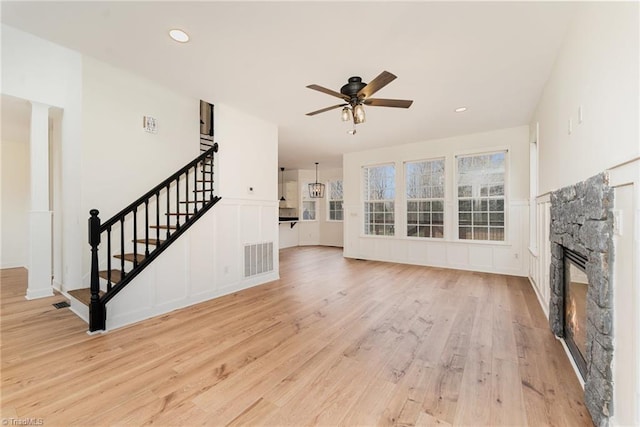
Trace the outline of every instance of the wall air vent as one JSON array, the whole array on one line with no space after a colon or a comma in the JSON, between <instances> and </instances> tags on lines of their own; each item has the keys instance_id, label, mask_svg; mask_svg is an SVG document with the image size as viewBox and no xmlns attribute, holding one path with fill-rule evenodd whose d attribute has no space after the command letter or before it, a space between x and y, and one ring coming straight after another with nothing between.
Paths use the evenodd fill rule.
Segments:
<instances>
[{"instance_id":1,"label":"wall air vent","mask_svg":"<svg viewBox=\"0 0 640 427\"><path fill-rule=\"evenodd\" d=\"M264 242L266 243L249 244L244 246L244 277L249 277L264 273L273 271L273 242Z\"/></svg>"}]
</instances>

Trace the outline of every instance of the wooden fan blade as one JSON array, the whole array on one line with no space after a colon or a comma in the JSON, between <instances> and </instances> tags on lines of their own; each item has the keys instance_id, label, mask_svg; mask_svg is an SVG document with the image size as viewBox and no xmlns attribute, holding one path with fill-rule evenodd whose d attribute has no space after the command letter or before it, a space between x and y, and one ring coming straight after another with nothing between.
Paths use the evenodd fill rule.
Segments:
<instances>
[{"instance_id":1,"label":"wooden fan blade","mask_svg":"<svg viewBox=\"0 0 640 427\"><path fill-rule=\"evenodd\" d=\"M348 105L349 104L344 103L342 104L340 104L328 107L315 111L308 113L305 114L308 116L312 116L321 113L331 110Z\"/></svg>"},{"instance_id":2,"label":"wooden fan blade","mask_svg":"<svg viewBox=\"0 0 640 427\"><path fill-rule=\"evenodd\" d=\"M347 96L340 93L324 87L314 84L306 86L306 87L310 89L311 89L340 98L348 101L350 98Z\"/></svg>"},{"instance_id":3,"label":"wooden fan blade","mask_svg":"<svg viewBox=\"0 0 640 427\"><path fill-rule=\"evenodd\" d=\"M384 71L369 83L356 94L360 99L369 97L382 88L387 85L392 81L397 78L395 75L386 71Z\"/></svg>"},{"instance_id":4,"label":"wooden fan blade","mask_svg":"<svg viewBox=\"0 0 640 427\"><path fill-rule=\"evenodd\" d=\"M364 102L365 105L378 106L387 107L404 108L408 108L413 104L413 100L384 99L377 98L372 98L368 99L365 99Z\"/></svg>"}]
</instances>

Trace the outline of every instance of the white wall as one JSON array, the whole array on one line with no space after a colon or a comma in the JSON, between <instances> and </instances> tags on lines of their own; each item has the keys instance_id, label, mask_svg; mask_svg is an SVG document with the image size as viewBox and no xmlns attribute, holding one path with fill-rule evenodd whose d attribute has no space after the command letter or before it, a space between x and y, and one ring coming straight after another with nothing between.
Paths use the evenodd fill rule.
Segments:
<instances>
[{"instance_id":1,"label":"white wall","mask_svg":"<svg viewBox=\"0 0 640 427\"><path fill-rule=\"evenodd\" d=\"M28 215L30 199L29 180L29 141L14 141L2 139L0 149L0 160L1 204L0 212L1 234L1 250L0 254L1 262L0 268L27 267L28 261Z\"/></svg>"},{"instance_id":2,"label":"white wall","mask_svg":"<svg viewBox=\"0 0 640 427\"><path fill-rule=\"evenodd\" d=\"M82 119L83 123L82 170L82 211L88 219L90 209L97 208L103 221L109 218L196 157L200 153L199 138L199 100L179 94L137 75L83 55ZM159 131L155 134L144 132L142 122L145 115L156 118Z\"/></svg>"},{"instance_id":3,"label":"white wall","mask_svg":"<svg viewBox=\"0 0 640 427\"><path fill-rule=\"evenodd\" d=\"M530 278L546 314L549 295L549 247L548 243L549 205L548 192L579 182L604 171L609 173L611 185L615 187L615 209L621 226L614 236L613 274L615 351L614 356L614 415L610 422L614 425L640 425L640 292L640 215L640 179L639 86L639 4L635 2L595 2L585 4L574 18L531 122L531 129L539 125L539 191L537 201L537 251L532 251ZM581 106L583 119L581 124L577 113ZM572 119L572 133L568 132L568 120Z\"/></svg>"},{"instance_id":4,"label":"white wall","mask_svg":"<svg viewBox=\"0 0 640 427\"><path fill-rule=\"evenodd\" d=\"M213 207L218 217L222 218L216 240L221 247L217 253L216 262L227 276L220 278L221 287L236 283L246 284L241 278L242 270L234 271L231 266L242 265L243 247L247 244L274 242L274 274L259 282L263 283L279 276L278 236L278 204L277 173L278 133L276 125L250 115L224 104L215 104L215 141L219 143L220 148L217 157L217 175L219 183L219 194L222 198L222 205ZM254 188L250 194L249 187Z\"/></svg>"},{"instance_id":5,"label":"white wall","mask_svg":"<svg viewBox=\"0 0 640 427\"><path fill-rule=\"evenodd\" d=\"M82 100L82 56L78 53L3 24L1 28L2 58L2 83L1 92L8 95L57 107L64 110L60 122L62 130L59 140L63 153L59 161L61 168L61 185L59 197L64 208L63 218L58 218L63 212L53 212L54 223L60 224L61 229L55 231L62 241L54 245L54 263L61 263L61 268L54 270L55 274L62 275L54 277L54 283L63 283L76 285L82 281L82 253L86 248L86 215L81 210Z\"/></svg>"},{"instance_id":6,"label":"white wall","mask_svg":"<svg viewBox=\"0 0 640 427\"><path fill-rule=\"evenodd\" d=\"M585 4L580 10L569 30L531 122L540 122L539 161L542 172L539 179L539 188L542 193L573 184L613 166L640 155L640 145L638 125L639 99L639 77L638 52L640 48L638 33L638 2L594 2ZM579 123L578 110L582 106L583 122ZM568 120L572 120L573 132L568 134Z\"/></svg>"},{"instance_id":7,"label":"white wall","mask_svg":"<svg viewBox=\"0 0 640 427\"><path fill-rule=\"evenodd\" d=\"M526 276L528 267L525 255L528 229L528 125L488 132L346 154L344 160L345 218L344 230L345 256L349 257L501 273ZM509 209L506 242L487 243L459 241L454 229L454 155L485 152L499 149L508 149L508 176L507 180ZM402 192L404 179L403 162L408 161L445 157L446 178L445 183L445 239L420 239L403 237L405 211ZM362 167L391 162L396 166L396 236L365 236L363 232Z\"/></svg>"},{"instance_id":8,"label":"white wall","mask_svg":"<svg viewBox=\"0 0 640 427\"><path fill-rule=\"evenodd\" d=\"M273 202L279 198L278 191L277 147L278 131L276 125L244 113L228 105L215 104L215 139L220 145L218 178L222 197L236 199L259 200ZM249 193L249 187L254 188L253 193Z\"/></svg>"}]
</instances>

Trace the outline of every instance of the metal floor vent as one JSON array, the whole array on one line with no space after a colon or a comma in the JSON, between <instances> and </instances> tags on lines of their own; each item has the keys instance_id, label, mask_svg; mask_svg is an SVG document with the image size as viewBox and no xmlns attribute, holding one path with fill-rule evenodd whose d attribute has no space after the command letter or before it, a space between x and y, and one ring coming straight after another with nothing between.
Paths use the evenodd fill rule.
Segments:
<instances>
[{"instance_id":1,"label":"metal floor vent","mask_svg":"<svg viewBox=\"0 0 640 427\"><path fill-rule=\"evenodd\" d=\"M267 243L250 244L244 246L244 277L250 277L258 274L273 271L273 242L265 242Z\"/></svg>"},{"instance_id":2,"label":"metal floor vent","mask_svg":"<svg viewBox=\"0 0 640 427\"><path fill-rule=\"evenodd\" d=\"M61 302L60 302L52 304L56 309L58 309L70 307L70 306L69 302L65 301Z\"/></svg>"}]
</instances>

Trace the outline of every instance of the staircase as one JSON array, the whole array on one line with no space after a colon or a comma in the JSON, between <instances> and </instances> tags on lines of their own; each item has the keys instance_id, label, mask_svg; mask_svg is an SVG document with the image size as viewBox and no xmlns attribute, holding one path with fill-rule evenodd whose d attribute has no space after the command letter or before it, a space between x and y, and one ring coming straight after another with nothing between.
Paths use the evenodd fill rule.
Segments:
<instances>
[{"instance_id":1,"label":"staircase","mask_svg":"<svg viewBox=\"0 0 640 427\"><path fill-rule=\"evenodd\" d=\"M218 147L217 143L201 141L201 154L193 160L108 220L102 223L99 217L99 211L95 209L90 210L89 227L89 243L91 247L91 259L90 288L69 291L70 296L89 307L89 330L93 332L105 330L107 313L106 304L126 286L192 225L221 199L214 194L214 162Z\"/></svg>"}]
</instances>

